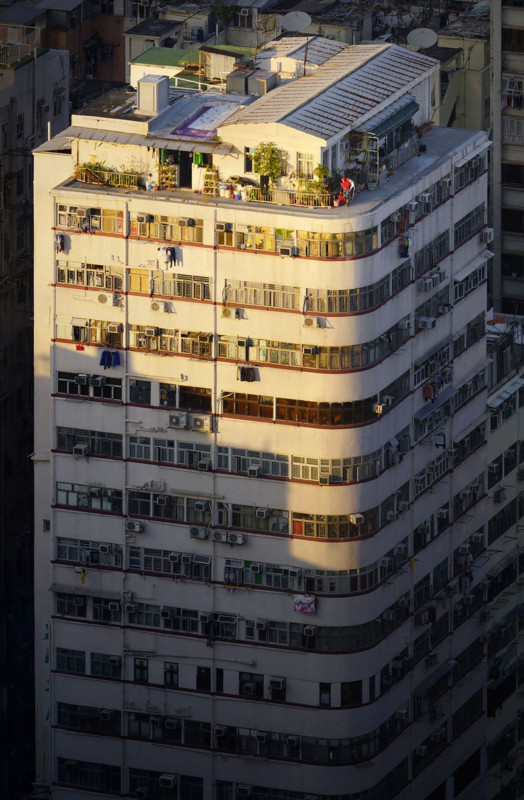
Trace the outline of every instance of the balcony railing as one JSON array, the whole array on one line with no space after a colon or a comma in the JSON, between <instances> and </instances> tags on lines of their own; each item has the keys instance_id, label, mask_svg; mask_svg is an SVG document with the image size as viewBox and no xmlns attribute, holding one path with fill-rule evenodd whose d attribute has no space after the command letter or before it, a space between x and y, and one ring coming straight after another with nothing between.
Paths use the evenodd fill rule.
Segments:
<instances>
[{"instance_id":1,"label":"balcony railing","mask_svg":"<svg viewBox=\"0 0 524 800\"><path fill-rule=\"evenodd\" d=\"M247 192L247 201L265 202L277 205L291 205L315 207L331 207L333 199L332 194L326 193L314 193L304 192L297 190L271 189L264 191L257 187L248 187Z\"/></svg>"},{"instance_id":2,"label":"balcony railing","mask_svg":"<svg viewBox=\"0 0 524 800\"><path fill-rule=\"evenodd\" d=\"M142 175L135 173L128 173L109 170L92 169L82 166L75 167L75 178L80 181L85 183L106 186L129 188L133 187L137 188L142 183Z\"/></svg>"}]
</instances>

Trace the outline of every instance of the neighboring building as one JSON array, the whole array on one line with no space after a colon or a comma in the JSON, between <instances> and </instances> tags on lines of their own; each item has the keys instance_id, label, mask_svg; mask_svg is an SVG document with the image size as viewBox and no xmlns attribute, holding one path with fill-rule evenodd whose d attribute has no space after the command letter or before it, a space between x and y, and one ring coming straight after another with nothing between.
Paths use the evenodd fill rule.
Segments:
<instances>
[{"instance_id":1,"label":"neighboring building","mask_svg":"<svg viewBox=\"0 0 524 800\"><path fill-rule=\"evenodd\" d=\"M168 92L167 77L146 76L139 81L137 96L115 91L72 119L72 126L35 153L36 237L40 244L35 294L36 402L36 602L37 780L52 785L55 800L77 799L86 793L184 800L414 798L479 798L485 776L485 674L478 619L485 592L486 225L488 139L482 132L433 128L420 144L411 122L421 127L432 117L437 61L395 46L373 44L336 49L317 38L311 71L256 98L248 94ZM330 195L310 180L318 163L341 169L354 161L360 192L348 207L332 208ZM253 149L265 142L282 175L274 187L254 186ZM463 556L472 554L472 576L465 580Z\"/></svg>"},{"instance_id":2,"label":"neighboring building","mask_svg":"<svg viewBox=\"0 0 524 800\"><path fill-rule=\"evenodd\" d=\"M34 769L33 614L32 572L33 556L33 472L30 457L33 450L33 349L32 343L33 295L33 191L32 148L47 138L48 128L55 134L68 123L67 54L41 48L38 29L24 23L34 21L25 9L13 8L0 13L0 385L0 727L3 732L0 759L0 796L9 800L18 800L33 778Z\"/></svg>"},{"instance_id":3,"label":"neighboring building","mask_svg":"<svg viewBox=\"0 0 524 800\"><path fill-rule=\"evenodd\" d=\"M488 468L487 475L488 501L486 597L488 603L480 615L484 630L482 635L487 661L487 763L488 775L486 800L518 800L524 789L524 775L521 744L524 709L521 699L523 676L523 654L520 642L522 611L522 573L524 569L524 544L522 519L524 515L524 446L522 410L524 406L523 347L523 318L505 316L488 326L488 353L490 357L490 394L488 400Z\"/></svg>"},{"instance_id":4,"label":"neighboring building","mask_svg":"<svg viewBox=\"0 0 524 800\"><path fill-rule=\"evenodd\" d=\"M181 47L183 39L183 24L179 21L150 18L142 21L135 26L128 28L124 35L125 43L125 80L129 82L130 68L130 62L152 48Z\"/></svg>"},{"instance_id":5,"label":"neighboring building","mask_svg":"<svg viewBox=\"0 0 524 800\"><path fill-rule=\"evenodd\" d=\"M358 44L362 41L373 39L372 23L373 17L372 12L378 7L378 3L373 0L351 4L337 0L280 0L276 5L271 7L267 15L275 19L276 23L275 33L273 37L285 32L282 27L282 20L287 13L299 11L308 14L311 19L311 24L300 32L303 34L316 35L349 44ZM271 22L267 22L264 27L270 28Z\"/></svg>"}]
</instances>

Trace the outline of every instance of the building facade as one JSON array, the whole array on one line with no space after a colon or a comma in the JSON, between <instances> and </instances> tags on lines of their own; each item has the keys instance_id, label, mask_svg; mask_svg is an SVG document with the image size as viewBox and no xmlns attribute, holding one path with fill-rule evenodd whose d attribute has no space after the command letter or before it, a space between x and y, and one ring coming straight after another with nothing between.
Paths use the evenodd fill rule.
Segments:
<instances>
[{"instance_id":1,"label":"building facade","mask_svg":"<svg viewBox=\"0 0 524 800\"><path fill-rule=\"evenodd\" d=\"M145 76L135 96L113 97L72 118L72 127L35 153L36 237L42 242L35 286L36 519L37 777L60 800L90 795L208 800L265 799L445 798L453 782L456 798L477 797L485 772L484 728L485 696L480 610L485 602L485 460L486 354L484 322L486 271L487 138L485 133L434 128L420 140L415 129L431 118L436 61L386 44L337 48L322 60L317 39L307 74L262 95L168 93L166 77ZM349 164L358 193L346 206L313 181L319 163L332 175ZM260 142L281 160L275 185L255 181Z\"/></svg>"}]
</instances>

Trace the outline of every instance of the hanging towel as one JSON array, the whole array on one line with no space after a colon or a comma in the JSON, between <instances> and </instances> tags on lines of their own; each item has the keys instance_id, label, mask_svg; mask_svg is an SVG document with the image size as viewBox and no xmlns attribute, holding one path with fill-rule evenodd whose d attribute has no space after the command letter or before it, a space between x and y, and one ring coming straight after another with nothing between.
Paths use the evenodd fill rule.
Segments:
<instances>
[{"instance_id":1,"label":"hanging towel","mask_svg":"<svg viewBox=\"0 0 524 800\"><path fill-rule=\"evenodd\" d=\"M120 361L119 352L115 350L112 354L112 367L116 367L120 366Z\"/></svg>"},{"instance_id":2,"label":"hanging towel","mask_svg":"<svg viewBox=\"0 0 524 800\"><path fill-rule=\"evenodd\" d=\"M102 351L101 356L100 354L99 366L103 366L105 370L105 357L106 351Z\"/></svg>"}]
</instances>

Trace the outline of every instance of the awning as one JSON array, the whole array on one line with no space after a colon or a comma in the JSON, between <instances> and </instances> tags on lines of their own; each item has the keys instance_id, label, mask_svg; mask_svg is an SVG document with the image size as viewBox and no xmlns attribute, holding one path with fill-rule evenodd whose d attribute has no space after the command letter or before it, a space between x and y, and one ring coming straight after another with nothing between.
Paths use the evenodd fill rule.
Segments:
<instances>
[{"instance_id":1,"label":"awning","mask_svg":"<svg viewBox=\"0 0 524 800\"><path fill-rule=\"evenodd\" d=\"M398 127L403 123L411 119L418 110L420 106L411 95L405 95L386 109L372 117L360 127L361 129L380 138L390 131Z\"/></svg>"},{"instance_id":2,"label":"awning","mask_svg":"<svg viewBox=\"0 0 524 800\"><path fill-rule=\"evenodd\" d=\"M73 126L63 131L61 135L65 135L71 138L87 139L95 141L119 144L128 144L177 151L228 154L233 146L224 143L192 139L173 136L172 138L157 136L153 134L147 135L142 134L94 129Z\"/></svg>"},{"instance_id":3,"label":"awning","mask_svg":"<svg viewBox=\"0 0 524 800\"><path fill-rule=\"evenodd\" d=\"M521 554L524 548L514 548L511 553L500 561L500 562L487 572L487 577L492 579L497 577L515 561Z\"/></svg>"},{"instance_id":4,"label":"awning","mask_svg":"<svg viewBox=\"0 0 524 800\"><path fill-rule=\"evenodd\" d=\"M451 385L439 393L435 402L428 402L414 414L414 418L421 422L433 413L440 408L456 393L457 389Z\"/></svg>"},{"instance_id":5,"label":"awning","mask_svg":"<svg viewBox=\"0 0 524 800\"><path fill-rule=\"evenodd\" d=\"M487 406L490 408L495 409L499 407L504 401L508 399L524 386L524 378L517 378L510 386L505 388L505 390L488 399Z\"/></svg>"},{"instance_id":6,"label":"awning","mask_svg":"<svg viewBox=\"0 0 524 800\"><path fill-rule=\"evenodd\" d=\"M488 261L493 255L492 251L487 250L475 259L474 259L461 270L453 276L454 281L459 282L463 280L474 271L480 267Z\"/></svg>"},{"instance_id":7,"label":"awning","mask_svg":"<svg viewBox=\"0 0 524 800\"><path fill-rule=\"evenodd\" d=\"M60 584L56 583L48 587L50 592L56 593L60 593L78 596L87 596L113 600L121 600L121 592L108 589L96 588L90 586L88 590L86 587L68 584Z\"/></svg>"}]
</instances>

